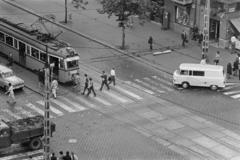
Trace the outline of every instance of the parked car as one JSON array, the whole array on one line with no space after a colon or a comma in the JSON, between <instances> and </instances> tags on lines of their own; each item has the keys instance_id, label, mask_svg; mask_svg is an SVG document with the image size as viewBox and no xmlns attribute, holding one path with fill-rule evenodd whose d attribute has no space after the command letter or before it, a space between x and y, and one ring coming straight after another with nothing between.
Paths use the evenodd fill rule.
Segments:
<instances>
[{"instance_id":1,"label":"parked car","mask_svg":"<svg viewBox=\"0 0 240 160\"><path fill-rule=\"evenodd\" d=\"M2 87L6 89L4 90L8 90L8 84L11 83L14 89L22 89L24 86L24 81L15 75L13 71L9 68L4 65L1 65L0 63L0 87Z\"/></svg>"}]
</instances>

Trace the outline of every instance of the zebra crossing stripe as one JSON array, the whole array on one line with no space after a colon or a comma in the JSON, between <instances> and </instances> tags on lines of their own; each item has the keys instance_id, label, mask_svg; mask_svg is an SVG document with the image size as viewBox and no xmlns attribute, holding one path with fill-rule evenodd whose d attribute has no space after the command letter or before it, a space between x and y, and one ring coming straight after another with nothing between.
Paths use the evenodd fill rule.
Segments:
<instances>
[{"instance_id":1,"label":"zebra crossing stripe","mask_svg":"<svg viewBox=\"0 0 240 160\"><path fill-rule=\"evenodd\" d=\"M80 110L81 111L86 110L86 108L77 103L76 103L72 101L67 98L63 97L58 97L64 100L72 105L76 108Z\"/></svg>"},{"instance_id":2,"label":"zebra crossing stripe","mask_svg":"<svg viewBox=\"0 0 240 160\"><path fill-rule=\"evenodd\" d=\"M51 99L52 102L58 105L65 110L69 112L75 112L77 111L71 108L59 101L55 99Z\"/></svg>"},{"instance_id":3,"label":"zebra crossing stripe","mask_svg":"<svg viewBox=\"0 0 240 160\"><path fill-rule=\"evenodd\" d=\"M140 100L143 98L133 93L121 88L117 86L114 87L121 91L131 96L132 97L137 99Z\"/></svg>"},{"instance_id":4,"label":"zebra crossing stripe","mask_svg":"<svg viewBox=\"0 0 240 160\"><path fill-rule=\"evenodd\" d=\"M36 154L38 154L43 153L43 149L39 149L41 150L31 151L33 152L21 153L16 155L12 155L7 157L2 157L1 160L9 160L13 159L18 158L29 156Z\"/></svg>"},{"instance_id":5,"label":"zebra crossing stripe","mask_svg":"<svg viewBox=\"0 0 240 160\"><path fill-rule=\"evenodd\" d=\"M104 90L103 92L109 96L123 103L129 102L127 100L121 97L116 95L111 92L107 91Z\"/></svg>"},{"instance_id":6,"label":"zebra crossing stripe","mask_svg":"<svg viewBox=\"0 0 240 160\"><path fill-rule=\"evenodd\" d=\"M108 106L112 105L108 102L98 97L95 97L94 99L107 106Z\"/></svg>"},{"instance_id":7,"label":"zebra crossing stripe","mask_svg":"<svg viewBox=\"0 0 240 160\"><path fill-rule=\"evenodd\" d=\"M36 115L34 115L29 112L22 109L22 107L16 107L14 108L22 113L22 114L27 116L28 117L34 117Z\"/></svg>"},{"instance_id":8,"label":"zebra crossing stripe","mask_svg":"<svg viewBox=\"0 0 240 160\"><path fill-rule=\"evenodd\" d=\"M63 114L61 111L55 108L50 105L50 109L51 111L59 116L62 116ZM45 106L45 102L41 100L39 101L37 101L37 103L43 106Z\"/></svg>"},{"instance_id":9,"label":"zebra crossing stripe","mask_svg":"<svg viewBox=\"0 0 240 160\"><path fill-rule=\"evenodd\" d=\"M17 115L6 109L3 109L3 111L7 113L17 119L23 119L21 117Z\"/></svg>"},{"instance_id":10,"label":"zebra crossing stripe","mask_svg":"<svg viewBox=\"0 0 240 160\"><path fill-rule=\"evenodd\" d=\"M223 94L227 95L239 93L240 91L240 90L238 91L225 92Z\"/></svg>"},{"instance_id":11,"label":"zebra crossing stripe","mask_svg":"<svg viewBox=\"0 0 240 160\"><path fill-rule=\"evenodd\" d=\"M240 94L236 94L238 95L230 96L235 99L240 97Z\"/></svg>"},{"instance_id":12,"label":"zebra crossing stripe","mask_svg":"<svg viewBox=\"0 0 240 160\"><path fill-rule=\"evenodd\" d=\"M26 104L26 106L32 109L42 115L44 115L44 111L38 108L34 105L30 103ZM52 114L51 116L50 114L50 118L53 118Z\"/></svg>"}]
</instances>

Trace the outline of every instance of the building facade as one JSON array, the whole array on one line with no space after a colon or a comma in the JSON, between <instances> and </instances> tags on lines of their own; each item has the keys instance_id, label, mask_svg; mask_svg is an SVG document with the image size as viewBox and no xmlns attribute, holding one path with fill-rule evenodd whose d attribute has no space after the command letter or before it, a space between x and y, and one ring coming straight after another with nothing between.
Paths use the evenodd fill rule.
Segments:
<instances>
[{"instance_id":1,"label":"building facade","mask_svg":"<svg viewBox=\"0 0 240 160\"><path fill-rule=\"evenodd\" d=\"M210 12L209 33L209 37L210 41L219 42L219 46L226 49L229 45L230 36L235 35L237 38L240 33L240 0L210 0ZM193 26L196 24L201 32L204 26L204 19L205 6L206 0L164 0L164 12L168 12L170 14L169 19L170 29L180 33L185 30L189 37L191 35Z\"/></svg>"}]
</instances>

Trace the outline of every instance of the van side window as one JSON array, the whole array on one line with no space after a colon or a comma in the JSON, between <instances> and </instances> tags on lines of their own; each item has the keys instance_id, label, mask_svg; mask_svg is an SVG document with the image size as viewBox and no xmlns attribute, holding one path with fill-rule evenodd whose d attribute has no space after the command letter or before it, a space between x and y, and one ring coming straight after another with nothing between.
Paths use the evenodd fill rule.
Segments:
<instances>
[{"instance_id":1,"label":"van side window","mask_svg":"<svg viewBox=\"0 0 240 160\"><path fill-rule=\"evenodd\" d=\"M204 76L204 71L193 71L193 76Z\"/></svg>"},{"instance_id":2,"label":"van side window","mask_svg":"<svg viewBox=\"0 0 240 160\"><path fill-rule=\"evenodd\" d=\"M189 75L192 75L192 71L189 71Z\"/></svg>"},{"instance_id":3,"label":"van side window","mask_svg":"<svg viewBox=\"0 0 240 160\"><path fill-rule=\"evenodd\" d=\"M188 75L188 70L181 70L180 74L183 75Z\"/></svg>"}]
</instances>

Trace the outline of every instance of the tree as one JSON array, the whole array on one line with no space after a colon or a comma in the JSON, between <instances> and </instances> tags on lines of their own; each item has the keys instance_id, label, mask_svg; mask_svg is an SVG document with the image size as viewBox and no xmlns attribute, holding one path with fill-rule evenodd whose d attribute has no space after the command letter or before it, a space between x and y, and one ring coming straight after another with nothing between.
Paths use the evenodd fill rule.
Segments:
<instances>
[{"instance_id":1,"label":"tree","mask_svg":"<svg viewBox=\"0 0 240 160\"><path fill-rule=\"evenodd\" d=\"M137 15L140 21L140 24L143 26L145 22L145 20L149 18L150 13L153 12L153 9L156 8L157 3L146 3L145 0L102 0L101 3L104 6L100 9L97 9L97 11L101 14L108 14L108 18L109 18L113 15L118 16L118 17L117 21L121 21L118 26L122 28L122 44L121 48L124 49L125 49L125 35L124 31L125 29L125 25L127 22L130 16L135 16Z\"/></svg>"},{"instance_id":2,"label":"tree","mask_svg":"<svg viewBox=\"0 0 240 160\"><path fill-rule=\"evenodd\" d=\"M86 9L85 6L86 4L87 6L88 2L87 0L72 0L72 4L74 4L74 7L78 9L79 8L81 8L85 10ZM67 23L67 0L65 0L65 23Z\"/></svg>"}]
</instances>

